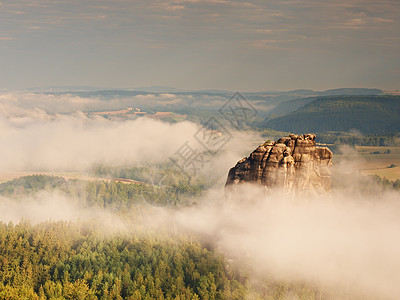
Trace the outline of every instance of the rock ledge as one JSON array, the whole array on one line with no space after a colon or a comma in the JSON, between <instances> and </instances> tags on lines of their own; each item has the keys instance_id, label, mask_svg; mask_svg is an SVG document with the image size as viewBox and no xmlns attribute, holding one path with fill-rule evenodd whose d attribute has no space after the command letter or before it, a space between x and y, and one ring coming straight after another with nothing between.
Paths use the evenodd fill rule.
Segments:
<instances>
[{"instance_id":1,"label":"rock ledge","mask_svg":"<svg viewBox=\"0 0 400 300\"><path fill-rule=\"evenodd\" d=\"M331 176L330 167L332 163L332 152L326 147L317 147L315 141L316 135L312 134L296 135L292 134L287 137L280 138L275 142L267 142L257 147L250 155L250 156L239 161L236 166L230 169L226 184L227 188L244 182L264 185L267 189L276 188L282 188L288 191L313 189L316 190L330 190L331 184Z\"/></svg>"}]
</instances>

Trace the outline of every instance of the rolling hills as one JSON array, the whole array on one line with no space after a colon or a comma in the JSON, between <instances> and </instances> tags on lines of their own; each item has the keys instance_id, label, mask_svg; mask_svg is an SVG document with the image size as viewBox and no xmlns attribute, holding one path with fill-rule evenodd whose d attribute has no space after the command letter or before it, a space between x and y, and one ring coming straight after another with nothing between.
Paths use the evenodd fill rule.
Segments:
<instances>
[{"instance_id":1,"label":"rolling hills","mask_svg":"<svg viewBox=\"0 0 400 300\"><path fill-rule=\"evenodd\" d=\"M302 101L303 106L282 116L268 118L262 123L263 127L281 131L298 132L313 132L324 133L330 131L340 131L344 132L355 129L364 134L390 134L400 131L400 96L378 95L372 96L340 96L318 97L310 102ZM292 106L299 106L299 100L295 100ZM287 107L291 103L286 103Z\"/></svg>"}]
</instances>

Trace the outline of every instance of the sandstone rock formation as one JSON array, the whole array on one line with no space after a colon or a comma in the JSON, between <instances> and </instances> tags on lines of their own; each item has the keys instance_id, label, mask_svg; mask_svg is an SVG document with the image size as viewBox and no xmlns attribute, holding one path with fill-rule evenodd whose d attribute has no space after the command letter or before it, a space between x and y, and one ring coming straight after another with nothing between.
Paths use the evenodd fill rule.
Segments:
<instances>
[{"instance_id":1,"label":"sandstone rock formation","mask_svg":"<svg viewBox=\"0 0 400 300\"><path fill-rule=\"evenodd\" d=\"M275 142L267 142L261 145L250 154L250 156L239 161L236 166L230 169L225 187L230 187L244 182L262 184L268 189L275 188L282 188L288 191L297 190L306 190L310 189L319 190L329 190L331 185L330 167L332 163L332 152L326 147L316 147L315 134L296 135L292 134L287 137L281 138Z\"/></svg>"}]
</instances>

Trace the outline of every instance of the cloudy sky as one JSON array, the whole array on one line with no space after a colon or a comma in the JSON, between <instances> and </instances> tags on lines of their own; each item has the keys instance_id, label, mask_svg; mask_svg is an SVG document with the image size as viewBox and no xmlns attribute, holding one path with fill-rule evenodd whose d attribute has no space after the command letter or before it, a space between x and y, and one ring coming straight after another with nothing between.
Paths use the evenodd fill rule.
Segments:
<instances>
[{"instance_id":1,"label":"cloudy sky","mask_svg":"<svg viewBox=\"0 0 400 300\"><path fill-rule=\"evenodd\" d=\"M400 2L396 0L262 0L243 1L229 0L0 0L0 89L21 89L34 87L65 86L69 85L126 88L142 86L163 85L186 89L275 90L287 90L301 88L323 89L343 87L375 87L385 89L398 89L400 80Z\"/></svg>"}]
</instances>

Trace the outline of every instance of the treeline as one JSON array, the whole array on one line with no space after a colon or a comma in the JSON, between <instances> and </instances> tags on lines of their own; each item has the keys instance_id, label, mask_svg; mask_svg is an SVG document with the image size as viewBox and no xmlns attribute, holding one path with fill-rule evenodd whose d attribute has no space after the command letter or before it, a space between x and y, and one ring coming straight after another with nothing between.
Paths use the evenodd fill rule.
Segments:
<instances>
[{"instance_id":1,"label":"treeline","mask_svg":"<svg viewBox=\"0 0 400 300\"><path fill-rule=\"evenodd\" d=\"M316 140L318 143L329 144L334 144L339 145L343 144L355 146L400 146L400 134L393 134L385 136L357 136L351 135L344 133L334 133L318 134Z\"/></svg>"},{"instance_id":2,"label":"treeline","mask_svg":"<svg viewBox=\"0 0 400 300\"><path fill-rule=\"evenodd\" d=\"M0 222L0 299L14 300L21 299L175 299L244 299L246 291L242 283L238 281L226 265L223 257L215 251L205 249L197 242L190 239L186 236L161 236L133 234L124 234L108 235L93 229L97 224L81 224L62 222L41 224L33 226L26 222L21 222L15 226L11 223L7 224Z\"/></svg>"},{"instance_id":3,"label":"treeline","mask_svg":"<svg viewBox=\"0 0 400 300\"><path fill-rule=\"evenodd\" d=\"M200 174L189 177L186 175L179 169L171 163L162 164L153 166L145 166L137 167L133 166L127 167L115 166L111 166L99 164L92 167L89 173L94 177L109 178L130 179L150 184L163 185L173 185L182 182L188 182L188 183L206 186L210 186L213 182L212 178L206 177Z\"/></svg>"},{"instance_id":4,"label":"treeline","mask_svg":"<svg viewBox=\"0 0 400 300\"><path fill-rule=\"evenodd\" d=\"M6 182L0 184L0 195L10 198L21 198L27 196L32 196L41 191L52 191L56 190L64 193L76 202L79 206L86 207L111 208L117 210L128 209L137 204L143 204L147 203L159 206L192 204L204 189L203 183L190 183L186 181L168 182L165 180L161 185L142 183L125 183L117 181L108 181L104 180L86 181L74 179L65 179L61 177L42 175L33 175L19 178Z\"/></svg>"},{"instance_id":5,"label":"treeline","mask_svg":"<svg viewBox=\"0 0 400 300\"><path fill-rule=\"evenodd\" d=\"M400 179L393 180L393 181L388 179L385 177L381 177L377 175L370 175L369 178L379 186L386 190L388 189L399 190L400 192Z\"/></svg>"}]
</instances>

